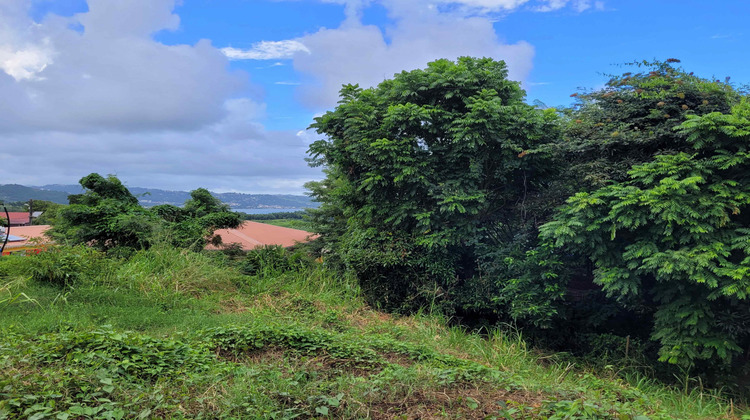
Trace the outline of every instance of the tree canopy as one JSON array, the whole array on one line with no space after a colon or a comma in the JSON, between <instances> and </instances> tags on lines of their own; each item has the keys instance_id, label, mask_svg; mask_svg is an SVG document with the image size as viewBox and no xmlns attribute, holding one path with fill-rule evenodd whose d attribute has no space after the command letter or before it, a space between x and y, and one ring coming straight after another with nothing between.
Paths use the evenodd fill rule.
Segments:
<instances>
[{"instance_id":1,"label":"tree canopy","mask_svg":"<svg viewBox=\"0 0 750 420\"><path fill-rule=\"evenodd\" d=\"M526 104L518 84L508 80L504 62L463 57L454 62L439 59L423 69L400 73L373 88L344 85L338 107L318 118L311 127L326 137L310 146L311 164L324 166L326 179L308 185L312 195L323 204L312 215L327 261L356 275L369 301L396 311L431 306L461 317L485 317L549 330L553 341L585 341L586 333L604 340L653 340L662 361L710 371L735 365L750 345L749 286L746 274L750 269L748 211L748 107L744 94L727 81L700 78L676 66L677 60L629 63L636 70L612 77L604 88L575 94L577 103L570 109L543 109Z\"/></svg>"},{"instance_id":2,"label":"tree canopy","mask_svg":"<svg viewBox=\"0 0 750 420\"><path fill-rule=\"evenodd\" d=\"M105 178L98 174L93 173L82 178L79 182L86 191L82 194L69 196L70 205L59 210L52 232L53 237L76 244L87 244L104 251L143 249L150 247L156 239L166 239L174 245L195 250L201 250L208 240L216 240L211 236L216 229L237 227L241 222L240 215L230 211L229 207L211 195L206 189L200 188L191 192L191 197L182 208L169 205L157 206L151 209L141 207L136 197L115 177L111 175Z\"/></svg>"},{"instance_id":3,"label":"tree canopy","mask_svg":"<svg viewBox=\"0 0 750 420\"><path fill-rule=\"evenodd\" d=\"M513 241L516 233L534 229L541 192L546 189L555 166L547 145L557 138L556 113L552 110L542 111L524 103L524 93L516 82L507 80L507 70L504 62L464 57L455 62L440 60L429 64L426 69L403 72L371 89L348 85L342 88L340 106L315 120L311 127L328 137L311 145L312 164L326 166L327 179L309 186L313 194L322 204L315 217L328 248L340 256L344 265L355 272L372 300L387 307L400 308L429 301L437 296L459 293L462 283L478 274L480 256L491 243Z\"/></svg>"},{"instance_id":4,"label":"tree canopy","mask_svg":"<svg viewBox=\"0 0 750 420\"><path fill-rule=\"evenodd\" d=\"M111 175L105 178L98 174L93 173L82 178L79 182L86 191L82 194L68 196L70 205L59 211L56 223L52 230L52 235L58 239L63 239L72 243L88 244L103 251L119 247L141 249L148 247L157 221L153 214L139 205L138 201L118 179Z\"/></svg>"},{"instance_id":5,"label":"tree canopy","mask_svg":"<svg viewBox=\"0 0 750 420\"><path fill-rule=\"evenodd\" d=\"M653 160L633 167L628 173L628 179L593 191L577 193L542 230L542 236L554 241L554 245L587 256L596 266L595 279L609 295L623 300L634 299L643 304L655 306L653 338L661 343L660 360L687 365L702 359L720 359L728 363L750 343L750 304L750 220L748 216L750 201L750 105L744 100L728 114L714 112L703 116L689 115L677 130L694 150L656 156Z\"/></svg>"}]
</instances>

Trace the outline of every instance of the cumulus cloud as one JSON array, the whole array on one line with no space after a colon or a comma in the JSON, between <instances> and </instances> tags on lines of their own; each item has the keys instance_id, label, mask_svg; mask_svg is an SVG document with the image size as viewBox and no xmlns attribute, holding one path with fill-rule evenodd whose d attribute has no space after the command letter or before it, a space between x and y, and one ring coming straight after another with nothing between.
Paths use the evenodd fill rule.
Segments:
<instances>
[{"instance_id":1,"label":"cumulus cloud","mask_svg":"<svg viewBox=\"0 0 750 420\"><path fill-rule=\"evenodd\" d=\"M293 59L294 68L309 78L309 82L299 88L299 95L304 104L314 109L322 109L335 105L341 85L347 83L357 83L364 87L372 86L392 76L399 71L425 67L428 62L441 58L455 59L460 56L483 56L505 60L509 67L510 79L524 81L532 67L534 48L526 42L506 43L496 32L491 18L483 16L465 16L439 10L422 1L410 1L383 0L383 4L396 22L385 31L376 26L362 24L359 20L348 19L337 29L323 29L298 40L308 47L311 53L295 55ZM491 5L510 4L510 1L464 0L466 4Z\"/></svg>"},{"instance_id":2,"label":"cumulus cloud","mask_svg":"<svg viewBox=\"0 0 750 420\"><path fill-rule=\"evenodd\" d=\"M291 58L298 52L310 53L309 49L302 43L296 40L285 40L283 41L263 41L253 44L250 49L239 49L230 47L222 48L221 50L230 60L274 60Z\"/></svg>"},{"instance_id":3,"label":"cumulus cloud","mask_svg":"<svg viewBox=\"0 0 750 420\"><path fill-rule=\"evenodd\" d=\"M227 71L228 59L205 39L194 45L164 45L153 40L152 33L178 28L180 18L172 12L176 0L88 0L89 11L69 18L52 15L37 24L26 14L29 0L4 0L0 15L0 91L4 98L0 107L0 130L54 130L87 131L98 129L137 130L149 128L158 129L193 129L221 119L224 114L224 100L243 86L245 77ZM72 25L81 25L83 32L72 29Z\"/></svg>"},{"instance_id":4,"label":"cumulus cloud","mask_svg":"<svg viewBox=\"0 0 750 420\"><path fill-rule=\"evenodd\" d=\"M5 136L0 151L0 179L12 179L16 182L34 185L49 183L75 183L80 177L91 172L116 175L129 185L168 189L191 189L203 187L218 191L239 191L261 193L301 193L303 183L321 177L319 168L308 168L304 161L311 137L300 137L295 130L268 131L257 122L265 113L265 106L244 98L227 101L225 108L226 116L220 121L191 132L165 131L131 132L111 131L92 133L78 133L55 131L10 134ZM48 169L54 176L43 172Z\"/></svg>"},{"instance_id":5,"label":"cumulus cloud","mask_svg":"<svg viewBox=\"0 0 750 420\"><path fill-rule=\"evenodd\" d=\"M507 61L512 79L525 80L531 68L535 49L525 41L507 42L495 31L497 15L523 8L530 10L597 7L600 3L587 0L319 0L343 4L347 16L338 28L325 28L294 40L258 42L248 49L216 48L206 39L191 45L165 45L153 39L156 32L180 28L180 19L174 12L176 0L88 0L88 11L68 18L50 14L38 23L27 15L32 0L0 0L0 129L0 183L15 182L28 184L73 183L89 172L119 175L128 185L170 189L191 189L202 186L221 191L300 193L303 182L320 177L319 168L308 168L304 162L309 143L318 137L307 130L268 130L260 123L266 116L266 106L252 98L242 97L248 86L245 74L229 71L230 60L290 60L303 79L296 89L300 100L314 111L334 107L341 84L354 83L370 87L400 71L424 67L429 61L466 55L491 57ZM385 28L363 24L362 11L375 1L386 7L390 21ZM284 78L276 84L295 84ZM282 63L267 61L266 68Z\"/></svg>"},{"instance_id":6,"label":"cumulus cloud","mask_svg":"<svg viewBox=\"0 0 750 420\"><path fill-rule=\"evenodd\" d=\"M1 0L0 5L0 120L0 163L0 183L14 182L35 185L50 183L74 183L90 172L119 175L128 185L172 189L191 189L202 186L218 190L273 193L300 193L304 182L319 177L319 170L308 168L304 161L308 143L296 135L296 130L269 131L260 123L266 115L266 105L241 95L248 85L244 74L230 71L228 57L206 39L191 45L165 45L153 39L156 32L178 28L180 19L173 11L176 0L88 0L89 11L69 18L51 15L36 23L28 15L30 0Z\"/></svg>"}]
</instances>

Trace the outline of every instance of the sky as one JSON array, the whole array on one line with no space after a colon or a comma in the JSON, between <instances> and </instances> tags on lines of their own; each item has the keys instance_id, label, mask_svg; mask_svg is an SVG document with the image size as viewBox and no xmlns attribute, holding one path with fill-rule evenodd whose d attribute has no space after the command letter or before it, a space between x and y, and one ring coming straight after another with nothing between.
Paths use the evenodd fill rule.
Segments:
<instances>
[{"instance_id":1,"label":"sky","mask_svg":"<svg viewBox=\"0 0 750 420\"><path fill-rule=\"evenodd\" d=\"M306 128L321 114L335 107L341 84L356 83L369 88L403 70L422 68L435 59L468 56L490 57L507 62L510 78L521 82L530 104L537 100L549 106L572 105L572 92L603 87L608 75L625 72L624 63L643 60L678 58L685 69L704 77L730 78L738 86L750 82L750 37L744 21L750 12L750 0L395 0L0 0L0 184L73 184L91 172L117 175L126 185L185 191L203 187L219 192L303 194L305 182L322 178L320 168L309 168L304 160L310 143L322 137Z\"/></svg>"}]
</instances>

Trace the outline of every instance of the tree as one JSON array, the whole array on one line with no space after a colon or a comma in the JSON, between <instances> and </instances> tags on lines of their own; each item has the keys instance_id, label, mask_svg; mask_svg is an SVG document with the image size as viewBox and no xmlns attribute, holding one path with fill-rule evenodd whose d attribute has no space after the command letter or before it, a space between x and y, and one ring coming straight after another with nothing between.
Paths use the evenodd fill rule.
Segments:
<instances>
[{"instance_id":1,"label":"tree","mask_svg":"<svg viewBox=\"0 0 750 420\"><path fill-rule=\"evenodd\" d=\"M371 89L362 89L355 85L344 85L338 107L315 120L311 127L328 137L310 145L311 164L326 166L326 180L308 185L312 194L323 206L312 215L318 233L322 234L323 247L340 257L342 265L356 274L369 300L390 309L409 309L442 300L450 305L472 281L482 276L481 258L495 245L519 243L520 254L533 247L536 225L551 208L542 198L553 181L556 166L548 146L557 138L555 110L542 111L526 104L517 82L508 81L505 62L464 57L455 62L440 60L428 64L427 69L401 73ZM506 279L492 279L495 288Z\"/></svg>"},{"instance_id":2,"label":"tree","mask_svg":"<svg viewBox=\"0 0 750 420\"><path fill-rule=\"evenodd\" d=\"M701 116L687 114L677 133L693 150L660 155L629 170L627 179L589 192L581 192L573 196L552 221L542 227L541 235L562 250L587 256L595 264L595 279L604 291L627 306L640 305L654 309L652 338L660 344L660 360L688 367L701 363L728 365L750 347L750 211L750 105L744 100L728 113L714 112Z\"/></svg>"},{"instance_id":3,"label":"tree","mask_svg":"<svg viewBox=\"0 0 750 420\"><path fill-rule=\"evenodd\" d=\"M644 61L625 64L627 72L621 75L612 75L604 88L573 94L577 102L571 109L562 110L563 138L556 153L565 164L559 176L558 195L548 194L544 197L561 206L567 198L579 192L593 192L605 186L630 180L629 171L635 166L652 162L655 156L682 152L692 154L695 150L687 140L687 133L673 129L692 116L715 112L728 113L744 96L726 81L701 78L679 67L679 60L671 59L664 61ZM595 283L594 265L586 253L557 252L557 260L563 261L569 277L567 285L569 299L558 310L559 317L552 334L544 334L545 344L566 350L580 350L586 352L596 345L600 337L622 336L623 348L627 335L648 344L655 306L635 304L625 305L607 297ZM581 340L581 336L590 337L591 341ZM648 345L649 351L655 346Z\"/></svg>"},{"instance_id":4,"label":"tree","mask_svg":"<svg viewBox=\"0 0 750 420\"><path fill-rule=\"evenodd\" d=\"M191 191L191 198L187 200L182 208L171 205L165 205L155 206L152 210L166 221L171 241L175 246L201 251L209 241L215 244L220 243L221 237L212 235L216 229L231 228L236 228L243 222L240 214L230 211L230 207L211 195L209 191L203 188Z\"/></svg>"},{"instance_id":5,"label":"tree","mask_svg":"<svg viewBox=\"0 0 750 420\"><path fill-rule=\"evenodd\" d=\"M229 207L211 195L206 189L200 188L191 192L191 199L186 201L184 208L168 205L157 206L151 209L141 207L137 199L114 175L104 178L95 172L81 179L80 183L86 190L84 194L69 196L70 205L61 209L52 230L52 237L75 244L87 244L104 251L122 251L126 254L135 250L148 248L160 237L165 236L173 245L198 251L203 249L208 240L216 240L212 236L216 229L237 227L241 222L240 215L229 211Z\"/></svg>"},{"instance_id":6,"label":"tree","mask_svg":"<svg viewBox=\"0 0 750 420\"><path fill-rule=\"evenodd\" d=\"M49 201L43 200L33 200L33 210L42 212L42 214L38 217L33 220L33 225L48 225L53 224L56 218L58 213L65 205Z\"/></svg>"},{"instance_id":7,"label":"tree","mask_svg":"<svg viewBox=\"0 0 750 420\"><path fill-rule=\"evenodd\" d=\"M138 201L116 177L111 175L105 178L95 172L82 178L79 182L86 191L82 194L69 196L70 205L59 210L57 222L51 230L52 237L77 244L87 244L104 251L120 248L142 249L149 247L151 237L158 219L150 212L139 205Z\"/></svg>"},{"instance_id":8,"label":"tree","mask_svg":"<svg viewBox=\"0 0 750 420\"><path fill-rule=\"evenodd\" d=\"M729 83L702 78L675 66L680 60L670 59L664 62L648 61L629 63L634 71L612 76L604 88L587 93L573 94L577 102L573 108L566 111L565 141L561 143L562 152L569 163L568 172L570 193L598 188L614 181L628 180L628 172L633 166L650 161L655 155L679 152L690 152L692 146L686 142L684 133L673 129L692 115L702 115L713 112L727 113L742 97Z\"/></svg>"}]
</instances>

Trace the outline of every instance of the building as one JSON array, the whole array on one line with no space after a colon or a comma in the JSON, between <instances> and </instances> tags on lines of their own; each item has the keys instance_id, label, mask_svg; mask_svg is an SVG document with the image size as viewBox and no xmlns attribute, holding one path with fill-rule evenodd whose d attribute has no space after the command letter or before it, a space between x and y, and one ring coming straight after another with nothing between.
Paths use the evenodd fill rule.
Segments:
<instances>
[{"instance_id":1,"label":"building","mask_svg":"<svg viewBox=\"0 0 750 420\"><path fill-rule=\"evenodd\" d=\"M11 227L18 226L30 226L30 214L27 212L8 212L8 217L10 218L9 222ZM0 211L0 218L5 219L6 217L4 212Z\"/></svg>"},{"instance_id":2,"label":"building","mask_svg":"<svg viewBox=\"0 0 750 420\"><path fill-rule=\"evenodd\" d=\"M40 225L36 226L31 226L11 227L7 244L3 250L2 256L13 255L25 255L33 253L37 254L45 249L52 242L44 234L51 227L48 225ZM4 232L0 234L0 248L5 240Z\"/></svg>"},{"instance_id":3,"label":"building","mask_svg":"<svg viewBox=\"0 0 750 420\"><path fill-rule=\"evenodd\" d=\"M249 221L245 221L241 226L236 229L220 229L214 232L214 234L220 236L223 244L218 247L209 244L205 249L220 249L237 243L245 251L258 247L269 245L279 245L283 247L290 247L314 239L316 236L309 232L301 230L281 227L263 223Z\"/></svg>"},{"instance_id":4,"label":"building","mask_svg":"<svg viewBox=\"0 0 750 420\"><path fill-rule=\"evenodd\" d=\"M33 220L41 216L43 212L39 211L35 211L30 214L27 212L8 212L8 216L10 217L10 227L19 226L30 226ZM5 213L0 210L0 219L5 219L6 217Z\"/></svg>"}]
</instances>

